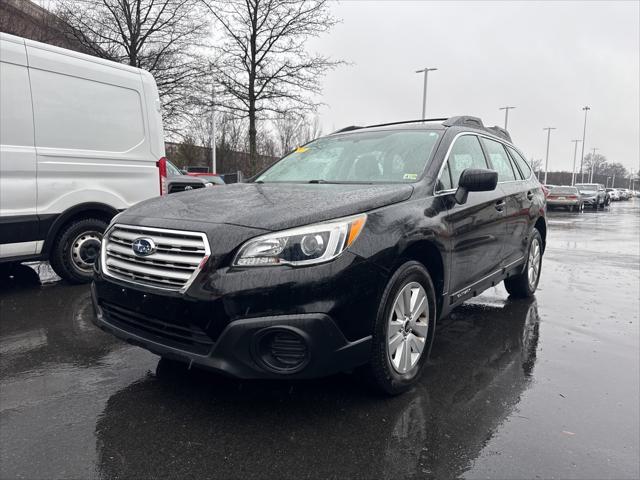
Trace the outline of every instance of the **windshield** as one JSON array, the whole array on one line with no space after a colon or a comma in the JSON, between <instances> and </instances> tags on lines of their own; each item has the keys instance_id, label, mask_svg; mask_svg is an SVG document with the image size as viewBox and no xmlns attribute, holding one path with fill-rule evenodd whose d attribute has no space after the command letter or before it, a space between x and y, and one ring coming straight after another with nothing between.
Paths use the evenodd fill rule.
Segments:
<instances>
[{"instance_id":1,"label":"windshield","mask_svg":"<svg viewBox=\"0 0 640 480\"><path fill-rule=\"evenodd\" d=\"M593 191L598 191L598 185L596 184L578 184L580 185L576 185L580 192L590 191L595 192Z\"/></svg>"},{"instance_id":2,"label":"windshield","mask_svg":"<svg viewBox=\"0 0 640 480\"><path fill-rule=\"evenodd\" d=\"M362 132L330 137L321 138L297 149L282 159L257 178L256 182L370 183L415 182L421 175L430 157L439 136L439 132L420 130L396 130L394 131Z\"/></svg>"},{"instance_id":3,"label":"windshield","mask_svg":"<svg viewBox=\"0 0 640 480\"><path fill-rule=\"evenodd\" d=\"M172 176L178 176L182 175L182 174L178 168L173 164L169 161L166 161L167 172L167 176L171 177Z\"/></svg>"},{"instance_id":4,"label":"windshield","mask_svg":"<svg viewBox=\"0 0 640 480\"><path fill-rule=\"evenodd\" d=\"M551 189L551 193L556 194L577 194L578 192L576 188L568 187L554 187Z\"/></svg>"}]
</instances>

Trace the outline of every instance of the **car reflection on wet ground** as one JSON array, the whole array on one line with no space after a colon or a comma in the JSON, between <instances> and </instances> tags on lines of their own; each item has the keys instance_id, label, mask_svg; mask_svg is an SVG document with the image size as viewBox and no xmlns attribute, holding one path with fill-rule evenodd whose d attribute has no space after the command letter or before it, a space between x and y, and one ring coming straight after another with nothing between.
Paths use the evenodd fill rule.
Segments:
<instances>
[{"instance_id":1,"label":"car reflection on wet ground","mask_svg":"<svg viewBox=\"0 0 640 480\"><path fill-rule=\"evenodd\" d=\"M639 474L639 335L640 201L614 203L607 212L550 213L549 241L539 290L534 301L511 301L501 285L464 305L439 324L429 368L418 387L395 399L375 396L350 374L315 381L295 382L238 381L201 371L178 369L143 350L121 342L93 327L89 288L52 282L41 285L39 279L52 280L46 266L37 266L40 276L25 266L12 279L3 279L0 301L0 478L265 478L430 478L551 478L637 478Z\"/></svg>"}]
</instances>

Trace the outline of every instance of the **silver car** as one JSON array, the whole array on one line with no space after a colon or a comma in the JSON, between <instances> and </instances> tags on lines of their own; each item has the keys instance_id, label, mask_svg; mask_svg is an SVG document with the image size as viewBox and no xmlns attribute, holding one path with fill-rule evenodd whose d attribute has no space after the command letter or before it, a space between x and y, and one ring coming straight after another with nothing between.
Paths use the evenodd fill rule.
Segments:
<instances>
[{"instance_id":1,"label":"silver car","mask_svg":"<svg viewBox=\"0 0 640 480\"><path fill-rule=\"evenodd\" d=\"M559 207L567 208L570 212L577 211L582 211L583 207L583 200L578 188L571 186L553 186L550 190L547 199L547 205L548 209L551 209Z\"/></svg>"}]
</instances>

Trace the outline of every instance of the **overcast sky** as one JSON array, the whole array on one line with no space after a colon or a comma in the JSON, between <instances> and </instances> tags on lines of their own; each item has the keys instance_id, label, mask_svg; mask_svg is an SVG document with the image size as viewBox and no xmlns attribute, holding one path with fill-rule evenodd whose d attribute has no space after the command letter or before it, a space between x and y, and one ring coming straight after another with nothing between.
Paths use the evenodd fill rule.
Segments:
<instances>
[{"instance_id":1,"label":"overcast sky","mask_svg":"<svg viewBox=\"0 0 640 480\"><path fill-rule=\"evenodd\" d=\"M352 124L361 125L420 118L423 77L413 72L426 66L440 69L429 74L427 117L444 117L463 114L479 116L486 125L504 125L504 113L497 108L506 105L517 106L509 114L509 130L514 141L529 158L545 158L546 126L557 127L551 134L549 170L570 170L573 160L573 145L569 140L582 138L584 105L592 106L587 122L585 154L595 147L611 161L620 162L634 171L640 167L640 2L495 2L444 3L427 1L343 1L332 5L333 13L343 21L328 34L309 43L310 50L352 62L350 66L341 67L326 76L321 100L328 105L319 111L325 132Z\"/></svg>"}]
</instances>

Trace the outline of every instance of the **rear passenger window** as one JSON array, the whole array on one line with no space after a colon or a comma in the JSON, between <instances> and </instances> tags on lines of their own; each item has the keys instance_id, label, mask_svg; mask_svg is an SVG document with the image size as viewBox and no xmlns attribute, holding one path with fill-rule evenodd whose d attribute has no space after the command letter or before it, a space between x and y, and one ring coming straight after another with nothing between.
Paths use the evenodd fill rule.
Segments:
<instances>
[{"instance_id":1,"label":"rear passenger window","mask_svg":"<svg viewBox=\"0 0 640 480\"><path fill-rule=\"evenodd\" d=\"M478 139L475 135L463 135L456 140L451 150L449 157L447 166L450 172L452 188L457 188L459 179L462 172L468 168L487 168L487 163Z\"/></svg>"},{"instance_id":2,"label":"rear passenger window","mask_svg":"<svg viewBox=\"0 0 640 480\"><path fill-rule=\"evenodd\" d=\"M516 163L520 169L525 179L529 178L531 174L531 169L528 163L516 150L512 148L507 146L507 148L513 159Z\"/></svg>"},{"instance_id":3,"label":"rear passenger window","mask_svg":"<svg viewBox=\"0 0 640 480\"><path fill-rule=\"evenodd\" d=\"M517 180L510 160L503 145L500 143L489 139L483 138L482 140L489 156L490 161L493 167L498 172L498 181L500 182Z\"/></svg>"}]
</instances>

